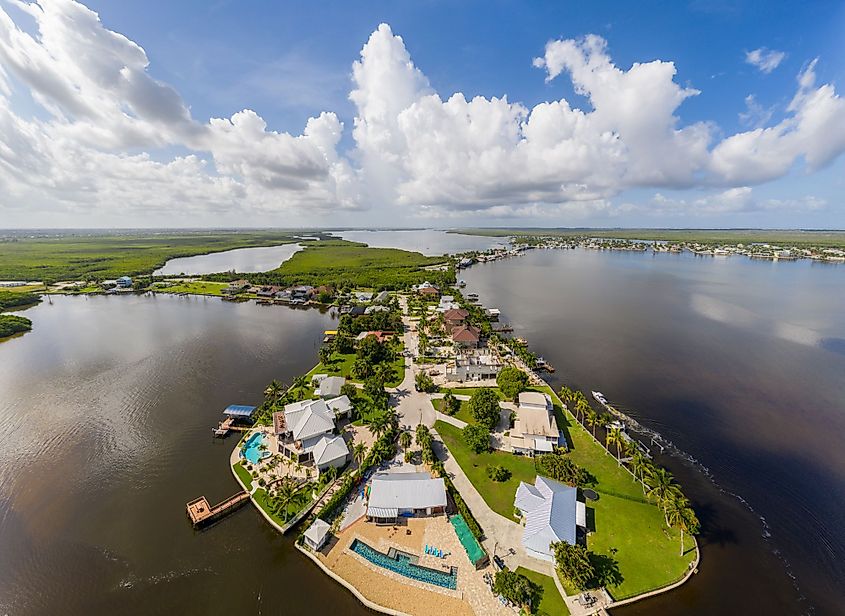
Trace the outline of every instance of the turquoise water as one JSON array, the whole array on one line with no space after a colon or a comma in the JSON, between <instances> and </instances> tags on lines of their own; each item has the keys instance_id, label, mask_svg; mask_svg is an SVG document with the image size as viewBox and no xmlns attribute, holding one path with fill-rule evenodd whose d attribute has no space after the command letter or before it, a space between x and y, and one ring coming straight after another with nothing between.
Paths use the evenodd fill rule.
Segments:
<instances>
[{"instance_id":1,"label":"turquoise water","mask_svg":"<svg viewBox=\"0 0 845 616\"><path fill-rule=\"evenodd\" d=\"M251 463L256 464L262 459L269 457L272 453L268 449L262 450L260 445L265 445L269 447L269 444L263 433L258 432L249 437L242 447L242 456Z\"/></svg>"},{"instance_id":2,"label":"turquoise water","mask_svg":"<svg viewBox=\"0 0 845 616\"><path fill-rule=\"evenodd\" d=\"M407 555L400 553L394 559L372 548L356 538L350 546L353 551L361 555L372 563L411 579L454 590L457 585L457 572L454 567L449 573L413 564Z\"/></svg>"}]
</instances>

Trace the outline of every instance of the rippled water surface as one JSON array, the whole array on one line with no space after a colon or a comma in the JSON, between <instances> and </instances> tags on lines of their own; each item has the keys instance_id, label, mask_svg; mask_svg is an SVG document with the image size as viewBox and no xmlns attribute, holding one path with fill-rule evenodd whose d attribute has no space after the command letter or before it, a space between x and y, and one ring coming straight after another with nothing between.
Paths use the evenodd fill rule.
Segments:
<instances>
[{"instance_id":1,"label":"rippled water surface","mask_svg":"<svg viewBox=\"0 0 845 616\"><path fill-rule=\"evenodd\" d=\"M691 583L659 599L622 609L619 613L702 614L726 613L791 614L815 609L817 614L841 613L845 600L845 439L845 267L804 261L778 262L668 254L585 251L533 250L526 256L470 268L461 275L487 306L501 308L505 320L557 369L551 382L576 386L587 392L598 390L645 425L661 433L712 473L714 485L701 467L670 456L660 460L671 467L693 499L704 526L702 571ZM739 494L745 503L724 492ZM798 591L790 575L797 576Z\"/></svg>"},{"instance_id":2,"label":"rippled water surface","mask_svg":"<svg viewBox=\"0 0 845 616\"><path fill-rule=\"evenodd\" d=\"M227 461L235 440L213 440L211 430L229 403L259 404L264 386L274 377L287 382L313 365L323 330L332 325L330 317L319 312L228 303L216 299L126 296L122 297L56 297L26 312L35 330L0 346L0 615L71 614L364 614L357 600L321 573L263 520L253 507L245 507L204 532L194 532L185 515L185 502L203 494L215 503L238 490Z\"/></svg>"}]
</instances>

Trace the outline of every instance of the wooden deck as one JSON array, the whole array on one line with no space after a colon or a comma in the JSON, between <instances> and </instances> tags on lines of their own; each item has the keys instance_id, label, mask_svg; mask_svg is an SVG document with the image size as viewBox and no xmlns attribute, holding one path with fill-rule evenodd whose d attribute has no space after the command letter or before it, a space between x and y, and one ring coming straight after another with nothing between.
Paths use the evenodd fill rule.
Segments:
<instances>
[{"instance_id":1,"label":"wooden deck","mask_svg":"<svg viewBox=\"0 0 845 616\"><path fill-rule=\"evenodd\" d=\"M202 496L189 502L186 507L188 516L191 522L194 527L201 527L238 508L249 500L249 493L242 491L211 507L206 497Z\"/></svg>"}]
</instances>

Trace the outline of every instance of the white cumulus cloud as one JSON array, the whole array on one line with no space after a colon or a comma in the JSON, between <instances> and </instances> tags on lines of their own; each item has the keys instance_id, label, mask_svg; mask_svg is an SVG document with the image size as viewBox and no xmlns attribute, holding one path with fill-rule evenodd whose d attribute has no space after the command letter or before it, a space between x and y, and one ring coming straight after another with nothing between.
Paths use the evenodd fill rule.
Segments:
<instances>
[{"instance_id":1,"label":"white cumulus cloud","mask_svg":"<svg viewBox=\"0 0 845 616\"><path fill-rule=\"evenodd\" d=\"M785 52L762 47L745 53L745 61L765 74L771 73L779 66L786 56Z\"/></svg>"},{"instance_id":2,"label":"white cumulus cloud","mask_svg":"<svg viewBox=\"0 0 845 616\"><path fill-rule=\"evenodd\" d=\"M749 187L784 176L795 168L820 169L845 151L845 104L830 84L816 85L815 60L800 73L795 96L771 126L772 113L749 97L746 122L754 129L723 137L717 125L707 122L683 123L678 109L699 90L678 84L677 68L672 61L655 60L624 67L613 63L606 40L596 35L550 41L534 63L553 87L565 78L588 103L581 108L562 97L529 107L512 99L437 92L390 26L382 23L369 37L352 67L349 97L355 112L349 129L332 110L313 115L298 135L274 130L256 111L241 109L224 118L196 119L177 89L150 76L148 55L140 45L105 27L95 12L72 0L13 1L35 24L24 30L0 5L0 216L10 213L23 220L23 210L65 222L72 216L96 225L106 213L137 221L158 213L175 221L238 220L247 223L250 213L284 224L309 224L344 211L373 210L358 222L394 224L410 217L446 220L463 216L589 219L589 215L612 215L613 197L637 187L673 190L699 188L715 191L719 198L686 201L681 207L743 211L755 206ZM344 130L351 131L352 147L342 150ZM28 99L36 109L15 108Z\"/></svg>"}]
</instances>

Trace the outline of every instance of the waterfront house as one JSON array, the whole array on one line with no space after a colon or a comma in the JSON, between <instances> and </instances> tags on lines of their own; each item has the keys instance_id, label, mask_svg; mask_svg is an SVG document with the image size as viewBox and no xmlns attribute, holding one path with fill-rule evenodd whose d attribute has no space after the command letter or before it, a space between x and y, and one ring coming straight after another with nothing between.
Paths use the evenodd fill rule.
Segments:
<instances>
[{"instance_id":1,"label":"waterfront house","mask_svg":"<svg viewBox=\"0 0 845 616\"><path fill-rule=\"evenodd\" d=\"M280 291L280 287L270 285L272 286L262 286L256 293L257 296L263 298L273 298Z\"/></svg>"},{"instance_id":2,"label":"waterfront house","mask_svg":"<svg viewBox=\"0 0 845 616\"><path fill-rule=\"evenodd\" d=\"M452 309L456 309L460 308L460 305L454 301L454 297L450 295L444 295L440 297L440 301L436 309L439 312L445 312Z\"/></svg>"},{"instance_id":3,"label":"waterfront house","mask_svg":"<svg viewBox=\"0 0 845 616\"><path fill-rule=\"evenodd\" d=\"M461 347L472 348L477 348L480 340L480 330L474 326L470 325L465 324L456 326L452 329L451 334L452 339L455 344Z\"/></svg>"},{"instance_id":4,"label":"waterfront house","mask_svg":"<svg viewBox=\"0 0 845 616\"><path fill-rule=\"evenodd\" d=\"M466 309L460 308L452 308L443 312L443 316L444 324L448 330L460 325L464 324L470 313Z\"/></svg>"},{"instance_id":5,"label":"waterfront house","mask_svg":"<svg viewBox=\"0 0 845 616\"><path fill-rule=\"evenodd\" d=\"M367 331L361 332L356 336L356 341L359 342L363 340L369 336L374 336L378 342L383 343L389 340L395 336L395 332L375 331Z\"/></svg>"},{"instance_id":6,"label":"waterfront house","mask_svg":"<svg viewBox=\"0 0 845 616\"><path fill-rule=\"evenodd\" d=\"M363 306L350 306L347 313L352 317L362 316L366 314L366 308Z\"/></svg>"},{"instance_id":7,"label":"waterfront house","mask_svg":"<svg viewBox=\"0 0 845 616\"><path fill-rule=\"evenodd\" d=\"M481 354L462 354L458 355L454 363L447 365L446 370L447 379L451 381L468 382L495 379L501 369L501 365L497 359L491 354L487 353Z\"/></svg>"},{"instance_id":8,"label":"waterfront house","mask_svg":"<svg viewBox=\"0 0 845 616\"><path fill-rule=\"evenodd\" d=\"M247 280L241 279L234 281L230 282L229 285L221 290L221 293L225 295L234 295L245 291L250 287L250 283Z\"/></svg>"},{"instance_id":9,"label":"waterfront house","mask_svg":"<svg viewBox=\"0 0 845 616\"><path fill-rule=\"evenodd\" d=\"M371 292L355 292L354 297L357 301L362 302L368 302L372 300L374 294Z\"/></svg>"},{"instance_id":10,"label":"waterfront house","mask_svg":"<svg viewBox=\"0 0 845 616\"><path fill-rule=\"evenodd\" d=\"M390 308L386 306L380 305L371 305L366 307L364 313L368 315L379 312L389 312Z\"/></svg>"},{"instance_id":11,"label":"waterfront house","mask_svg":"<svg viewBox=\"0 0 845 616\"><path fill-rule=\"evenodd\" d=\"M321 398L316 400L305 400L286 405L283 410L273 414L274 431L278 439L279 453L296 462L306 462L313 461L315 447L325 438L332 439L335 428L335 414Z\"/></svg>"},{"instance_id":12,"label":"waterfront house","mask_svg":"<svg viewBox=\"0 0 845 616\"><path fill-rule=\"evenodd\" d=\"M117 278L115 282L117 287L122 288L131 288L133 283L132 279L128 276L122 276Z\"/></svg>"},{"instance_id":13,"label":"waterfront house","mask_svg":"<svg viewBox=\"0 0 845 616\"><path fill-rule=\"evenodd\" d=\"M584 503L577 500L577 488L568 486L548 478L538 476L533 486L521 481L515 496L514 507L520 511L525 523L522 542L528 555L545 561L554 562L554 554L550 544L562 541L573 545L577 542L578 528L586 528L586 508Z\"/></svg>"},{"instance_id":14,"label":"waterfront house","mask_svg":"<svg viewBox=\"0 0 845 616\"><path fill-rule=\"evenodd\" d=\"M341 389L347 380L343 377L339 376L330 376L321 380L315 392L315 394L323 398L335 398L340 396Z\"/></svg>"},{"instance_id":15,"label":"waterfront house","mask_svg":"<svg viewBox=\"0 0 845 616\"><path fill-rule=\"evenodd\" d=\"M291 301L307 301L312 296L314 288L313 286L305 285L301 285L293 287L289 289L291 296Z\"/></svg>"},{"instance_id":16,"label":"waterfront house","mask_svg":"<svg viewBox=\"0 0 845 616\"><path fill-rule=\"evenodd\" d=\"M303 536L303 540L305 545L315 551L319 551L325 543L330 533L330 525L318 517L309 527L305 532Z\"/></svg>"},{"instance_id":17,"label":"waterfront house","mask_svg":"<svg viewBox=\"0 0 845 616\"><path fill-rule=\"evenodd\" d=\"M557 425L551 400L548 395L540 392L523 392L519 394L515 422L507 441L513 452L529 455L552 452L561 440L560 432Z\"/></svg>"},{"instance_id":18,"label":"waterfront house","mask_svg":"<svg viewBox=\"0 0 845 616\"><path fill-rule=\"evenodd\" d=\"M387 472L375 474L371 482L366 514L368 521L379 523L395 523L399 517L429 516L445 513L447 503L445 486L443 478L432 478L428 472Z\"/></svg>"}]
</instances>

